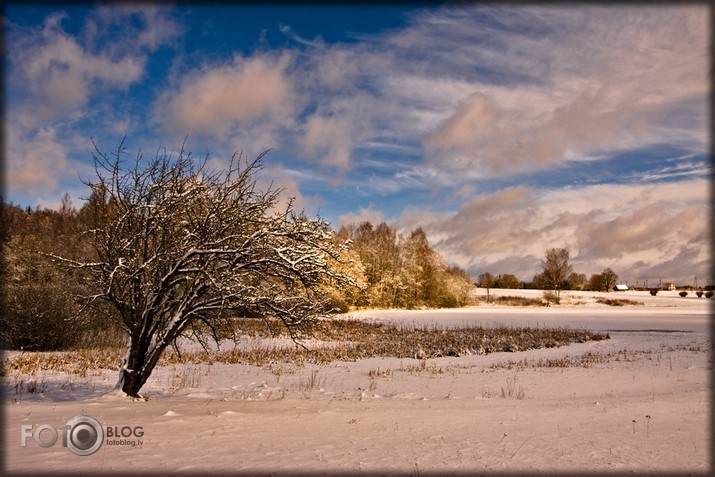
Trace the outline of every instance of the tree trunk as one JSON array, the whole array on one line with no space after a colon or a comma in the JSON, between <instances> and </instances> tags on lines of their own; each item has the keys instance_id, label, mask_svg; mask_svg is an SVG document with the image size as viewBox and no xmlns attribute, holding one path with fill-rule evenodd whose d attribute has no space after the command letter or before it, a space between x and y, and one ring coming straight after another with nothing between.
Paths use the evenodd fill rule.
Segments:
<instances>
[{"instance_id":1,"label":"tree trunk","mask_svg":"<svg viewBox=\"0 0 715 477\"><path fill-rule=\"evenodd\" d=\"M139 391L144 385L150 376L166 346L159 346L143 353L137 350L137 344L132 340L126 356L123 362L118 381L114 389L120 389L126 394L131 397L140 398Z\"/></svg>"},{"instance_id":2,"label":"tree trunk","mask_svg":"<svg viewBox=\"0 0 715 477\"><path fill-rule=\"evenodd\" d=\"M115 388L116 389L120 389L129 396L134 397L140 397L138 393L143 384L139 373L133 370L126 369L123 367L120 371L119 379Z\"/></svg>"},{"instance_id":3,"label":"tree trunk","mask_svg":"<svg viewBox=\"0 0 715 477\"><path fill-rule=\"evenodd\" d=\"M131 339L126 356L122 362L122 366L119 373L119 379L114 389L120 389L129 396L134 397L140 397L138 393L143 384L140 371L143 366L143 359L139 357L134 339Z\"/></svg>"}]
</instances>

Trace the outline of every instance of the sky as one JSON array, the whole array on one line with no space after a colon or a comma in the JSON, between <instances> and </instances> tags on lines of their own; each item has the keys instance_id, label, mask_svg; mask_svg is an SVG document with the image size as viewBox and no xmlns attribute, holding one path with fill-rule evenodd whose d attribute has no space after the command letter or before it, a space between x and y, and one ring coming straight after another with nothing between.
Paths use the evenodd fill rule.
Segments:
<instances>
[{"instance_id":1,"label":"sky","mask_svg":"<svg viewBox=\"0 0 715 477\"><path fill-rule=\"evenodd\" d=\"M73 4L11 5L5 9L5 200L24 206L56 208L66 192L77 207L88 193L81 181L93 178L92 141L109 153L124 139L132 157L140 150L150 156L161 148L177 152L186 138L186 149L222 168L236 151L252 159L267 149L261 180L281 187L307 215L324 217L336 229L348 223L385 221L405 234L420 226L448 264L461 266L472 275L510 273L527 282L541 270L540 262L548 248L567 248L574 271L590 276L610 267L631 286L671 282L703 286L710 283L709 39L709 9L705 4L669 5L472 5L467 3L328 6L245 5L171 6L164 3L105 6Z\"/></svg>"}]
</instances>

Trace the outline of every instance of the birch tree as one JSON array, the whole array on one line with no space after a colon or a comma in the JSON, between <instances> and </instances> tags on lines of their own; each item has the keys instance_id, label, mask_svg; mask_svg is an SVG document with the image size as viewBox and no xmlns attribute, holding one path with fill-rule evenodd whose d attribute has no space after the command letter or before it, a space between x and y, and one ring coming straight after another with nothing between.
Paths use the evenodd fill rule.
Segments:
<instances>
[{"instance_id":1,"label":"birch tree","mask_svg":"<svg viewBox=\"0 0 715 477\"><path fill-rule=\"evenodd\" d=\"M554 291L556 303L560 304L560 293L564 283L572 271L572 267L569 263L569 251L563 248L551 248L546 251L545 256L541 263L543 270L541 277L544 286L549 289Z\"/></svg>"},{"instance_id":2,"label":"birch tree","mask_svg":"<svg viewBox=\"0 0 715 477\"><path fill-rule=\"evenodd\" d=\"M206 159L196 160L182 148L178 155L160 152L147 161L141 152L130 162L123 142L113 154L105 154L95 145L94 159L96 179L85 182L90 188L92 211L87 232L96 254L93 260L79 261L55 256L66 265L84 270L95 292L87 298L88 302L106 301L115 307L120 324L128 336L128 346L116 386L128 395L136 397L166 349L179 338L200 329L215 331L217 320L229 314L280 318L295 340L314 322L331 314L326 298L320 291L320 285L327 278L350 284L350 278L333 271L328 261L340 259L341 245L337 244L327 223L321 219L310 219L294 210L292 200L282 207L279 203L280 190L270 187L260 190L257 180L265 152L252 162L235 153L227 169L211 170Z\"/></svg>"},{"instance_id":3,"label":"birch tree","mask_svg":"<svg viewBox=\"0 0 715 477\"><path fill-rule=\"evenodd\" d=\"M491 302L490 301L490 288L494 287L495 278L491 273L486 272L479 275L477 283L480 287L486 288L487 294L487 303Z\"/></svg>"}]
</instances>

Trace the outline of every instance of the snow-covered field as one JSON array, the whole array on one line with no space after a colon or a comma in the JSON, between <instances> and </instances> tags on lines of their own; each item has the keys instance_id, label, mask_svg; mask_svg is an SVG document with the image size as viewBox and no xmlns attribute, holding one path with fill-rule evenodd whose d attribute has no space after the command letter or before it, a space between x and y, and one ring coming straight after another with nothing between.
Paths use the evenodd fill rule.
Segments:
<instances>
[{"instance_id":1,"label":"snow-covered field","mask_svg":"<svg viewBox=\"0 0 715 477\"><path fill-rule=\"evenodd\" d=\"M681 298L674 292L660 292L655 298L644 292L599 294L567 292L560 307L514 307L486 305L454 310L395 311L381 310L353 312L354 318L415 324L436 323L447 326L475 323L487 325L566 327L608 331L611 339L548 349L420 360L385 358L302 367L286 364L258 367L239 365L193 365L164 367L156 370L144 390L150 401L132 401L111 392L117 372L103 371L84 377L47 372L29 376L9 375L3 382L5 472L132 472L278 473L292 471L316 473L385 473L409 475L535 471L588 472L592 471L679 472L706 473L710 468L711 445L709 376L711 371L710 300L693 296ZM80 414L97 418L106 434L102 447L92 455L81 457L62 445L62 431L54 446L40 447L31 433L45 423L56 429ZM642 301L642 306L611 307L594 302L597 296ZM587 366L545 367L536 365L581 357L591 357ZM490 290L491 295L541 295L537 290ZM46 428L39 436L42 442L51 442L52 431ZM42 392L26 392L32 379ZM22 447L23 424L29 436ZM14 388L24 379L22 393ZM108 438L108 432L121 435L118 439Z\"/></svg>"}]
</instances>

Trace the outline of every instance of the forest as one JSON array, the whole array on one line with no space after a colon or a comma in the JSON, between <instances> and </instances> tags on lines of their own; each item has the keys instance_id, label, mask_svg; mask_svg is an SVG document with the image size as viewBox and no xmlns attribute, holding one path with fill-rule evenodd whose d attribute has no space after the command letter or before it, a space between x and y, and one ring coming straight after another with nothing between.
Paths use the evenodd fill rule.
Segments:
<instances>
[{"instance_id":1,"label":"forest","mask_svg":"<svg viewBox=\"0 0 715 477\"><path fill-rule=\"evenodd\" d=\"M112 307L104 306L100 314L95 307L87 307L78 297L87 295L92 286L81 271L58 266L52 255L91 261L96 259L96 253L87 237L92 219L101 209L96 198L91 198L78 208L73 205L66 193L58 210L2 204L2 241L5 287L2 344L12 349L37 350L58 350L93 345L111 344L125 339L112 316ZM388 308L432 308L465 306L474 285L465 271L457 267L446 266L441 256L430 247L426 234L420 227L405 237L385 222L375 225L368 222L344 226L332 233L336 242L349 242L349 246L342 251L343 259L332 264L335 268L353 278L358 286L349 286L327 279L320 285L330 305L342 312L361 307Z\"/></svg>"}]
</instances>

